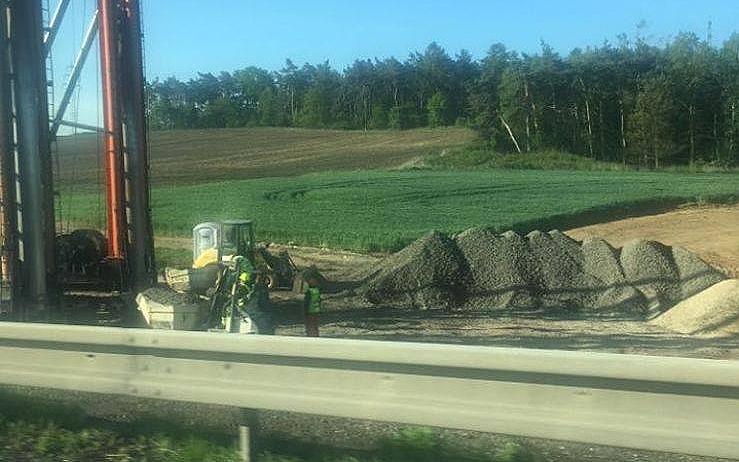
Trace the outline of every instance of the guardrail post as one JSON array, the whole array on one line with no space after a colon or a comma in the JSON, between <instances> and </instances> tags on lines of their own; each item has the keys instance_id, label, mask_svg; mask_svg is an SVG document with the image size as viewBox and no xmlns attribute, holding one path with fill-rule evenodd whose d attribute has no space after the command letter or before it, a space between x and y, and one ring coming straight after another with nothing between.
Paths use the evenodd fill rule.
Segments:
<instances>
[{"instance_id":1,"label":"guardrail post","mask_svg":"<svg viewBox=\"0 0 739 462\"><path fill-rule=\"evenodd\" d=\"M238 440L239 454L242 462L252 462L252 456L256 456L256 449L257 437L259 429L259 415L257 410L251 409L241 409L241 421L238 430Z\"/></svg>"}]
</instances>

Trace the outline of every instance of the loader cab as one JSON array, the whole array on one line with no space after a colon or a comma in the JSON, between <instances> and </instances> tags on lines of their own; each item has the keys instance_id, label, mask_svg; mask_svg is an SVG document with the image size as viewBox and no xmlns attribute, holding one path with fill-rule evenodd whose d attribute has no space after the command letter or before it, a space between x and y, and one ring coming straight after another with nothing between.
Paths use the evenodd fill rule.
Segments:
<instances>
[{"instance_id":1,"label":"loader cab","mask_svg":"<svg viewBox=\"0 0 739 462\"><path fill-rule=\"evenodd\" d=\"M253 262L254 256L254 226L252 220L228 220L220 222L208 222L199 224L193 228L193 267L198 268L213 263L230 260L234 255L241 255Z\"/></svg>"}]
</instances>

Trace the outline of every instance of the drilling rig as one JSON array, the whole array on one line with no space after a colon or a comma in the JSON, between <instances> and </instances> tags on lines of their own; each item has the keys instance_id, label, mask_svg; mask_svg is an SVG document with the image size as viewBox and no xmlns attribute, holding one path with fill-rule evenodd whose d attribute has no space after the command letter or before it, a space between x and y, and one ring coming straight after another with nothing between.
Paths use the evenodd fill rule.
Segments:
<instances>
[{"instance_id":1,"label":"drilling rig","mask_svg":"<svg viewBox=\"0 0 739 462\"><path fill-rule=\"evenodd\" d=\"M101 162L104 167L106 206L106 229L99 263L116 291L127 292L139 291L152 285L156 280L149 196L149 166L145 101L141 13L139 0L99 0L58 105L52 113L49 108L49 91L53 86L47 74L49 56L71 0L59 0L52 13L47 0L0 0L0 188L1 280L0 315L15 320L43 320L61 303L65 280L59 269L60 248L55 219L55 190L51 146L61 127L67 125L98 132L102 139ZM103 122L103 127L83 126L65 119L66 112L95 38L99 39L99 48Z\"/></svg>"}]
</instances>

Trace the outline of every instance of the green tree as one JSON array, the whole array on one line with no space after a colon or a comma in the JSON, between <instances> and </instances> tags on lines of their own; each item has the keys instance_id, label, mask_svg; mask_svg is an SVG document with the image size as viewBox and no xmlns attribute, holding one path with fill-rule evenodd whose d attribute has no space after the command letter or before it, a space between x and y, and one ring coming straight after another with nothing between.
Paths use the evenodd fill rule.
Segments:
<instances>
[{"instance_id":1,"label":"green tree","mask_svg":"<svg viewBox=\"0 0 739 462\"><path fill-rule=\"evenodd\" d=\"M500 145L502 139L503 144L507 136L503 132L500 122L499 107L499 89L503 74L515 55L507 50L504 45L499 43L492 46L480 65L480 77L471 85L469 100L469 105L472 115L472 125L478 132L481 138L494 147Z\"/></svg>"},{"instance_id":2,"label":"green tree","mask_svg":"<svg viewBox=\"0 0 739 462\"><path fill-rule=\"evenodd\" d=\"M258 104L259 110L259 123L263 126L271 126L273 127L285 125L285 115L276 90L273 88L267 87L269 88L264 88L259 96Z\"/></svg>"},{"instance_id":3,"label":"green tree","mask_svg":"<svg viewBox=\"0 0 739 462\"><path fill-rule=\"evenodd\" d=\"M372 111L372 116L370 122L370 128L375 129L385 129L389 128L389 111L384 105L380 104L376 104Z\"/></svg>"},{"instance_id":4,"label":"green tree","mask_svg":"<svg viewBox=\"0 0 739 462\"><path fill-rule=\"evenodd\" d=\"M398 106L391 108L388 115L388 126L393 129L402 130L413 128L416 126L416 114L415 107L407 104L406 105Z\"/></svg>"},{"instance_id":5,"label":"green tree","mask_svg":"<svg viewBox=\"0 0 739 462\"><path fill-rule=\"evenodd\" d=\"M430 127L437 127L449 125L450 118L449 109L446 98L442 93L437 91L429 100L427 104L428 114L428 123Z\"/></svg>"},{"instance_id":6,"label":"green tree","mask_svg":"<svg viewBox=\"0 0 739 462\"><path fill-rule=\"evenodd\" d=\"M721 51L722 61L724 65L722 69L721 76L723 90L724 136L725 163L729 165L736 165L739 160L739 33L734 33L724 44Z\"/></svg>"},{"instance_id":7,"label":"green tree","mask_svg":"<svg viewBox=\"0 0 739 462\"><path fill-rule=\"evenodd\" d=\"M716 143L717 117L720 110L721 90L716 71L715 52L706 41L702 41L693 33L680 33L665 51L667 69L677 103L674 123L677 130L677 141L682 151L687 151L686 159L692 164L706 154L715 151Z\"/></svg>"},{"instance_id":8,"label":"green tree","mask_svg":"<svg viewBox=\"0 0 739 462\"><path fill-rule=\"evenodd\" d=\"M635 111L632 118L631 135L633 142L632 149L635 155L641 158L643 165L658 168L674 153L675 145L674 139L675 129L672 119L675 107L673 96L670 91L671 82L664 75L656 75L642 80L636 99Z\"/></svg>"}]
</instances>

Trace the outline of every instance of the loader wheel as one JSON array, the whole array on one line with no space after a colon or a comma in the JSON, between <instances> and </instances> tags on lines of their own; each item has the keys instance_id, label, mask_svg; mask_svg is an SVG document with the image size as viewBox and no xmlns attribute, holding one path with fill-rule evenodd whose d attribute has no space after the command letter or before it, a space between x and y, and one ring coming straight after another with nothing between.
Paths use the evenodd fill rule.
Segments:
<instances>
[{"instance_id":1,"label":"loader wheel","mask_svg":"<svg viewBox=\"0 0 739 462\"><path fill-rule=\"evenodd\" d=\"M275 275L271 274L267 274L269 275L266 275L266 286L271 290L273 290L277 288L277 283Z\"/></svg>"}]
</instances>

